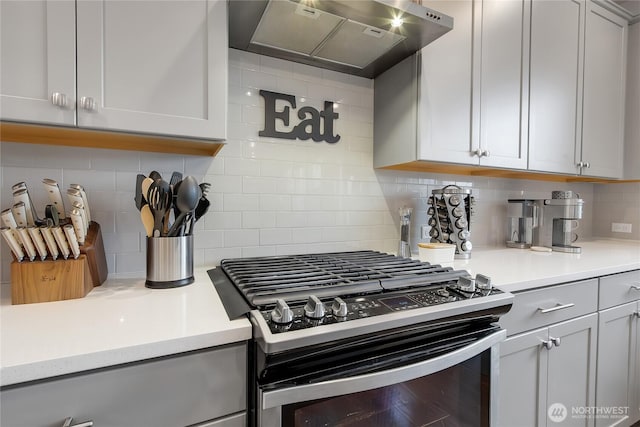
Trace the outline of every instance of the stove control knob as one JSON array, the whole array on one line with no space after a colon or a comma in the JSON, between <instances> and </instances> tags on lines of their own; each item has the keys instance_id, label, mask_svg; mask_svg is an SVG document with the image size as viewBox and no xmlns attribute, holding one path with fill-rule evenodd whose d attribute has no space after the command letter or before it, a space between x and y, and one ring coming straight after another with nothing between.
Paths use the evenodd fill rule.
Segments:
<instances>
[{"instance_id":1,"label":"stove control knob","mask_svg":"<svg viewBox=\"0 0 640 427\"><path fill-rule=\"evenodd\" d=\"M348 309L347 305L340 297L336 297L333 301L331 309L334 316L339 317L346 317L348 313Z\"/></svg>"},{"instance_id":2,"label":"stove control knob","mask_svg":"<svg viewBox=\"0 0 640 427\"><path fill-rule=\"evenodd\" d=\"M477 288L484 290L491 290L493 287L490 277L480 274L476 274L476 275L475 279Z\"/></svg>"},{"instance_id":3,"label":"stove control knob","mask_svg":"<svg viewBox=\"0 0 640 427\"><path fill-rule=\"evenodd\" d=\"M325 313L325 308L323 304L317 296L311 295L308 300L304 308L305 316L311 319L320 319L324 317Z\"/></svg>"},{"instance_id":4,"label":"stove control knob","mask_svg":"<svg viewBox=\"0 0 640 427\"><path fill-rule=\"evenodd\" d=\"M476 291L476 282L474 278L467 276L462 276L458 278L457 287L460 290L465 292L469 292L471 293Z\"/></svg>"},{"instance_id":5,"label":"stove control knob","mask_svg":"<svg viewBox=\"0 0 640 427\"><path fill-rule=\"evenodd\" d=\"M274 323L279 324L287 324L293 321L293 312L287 304L283 299L278 299L276 303L276 307L271 311L271 319Z\"/></svg>"}]
</instances>

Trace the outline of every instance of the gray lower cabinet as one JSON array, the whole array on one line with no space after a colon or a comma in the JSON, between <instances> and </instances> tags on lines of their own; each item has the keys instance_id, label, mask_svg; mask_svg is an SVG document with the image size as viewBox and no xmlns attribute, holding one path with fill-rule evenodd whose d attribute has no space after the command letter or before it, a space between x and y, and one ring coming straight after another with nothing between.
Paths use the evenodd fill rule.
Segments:
<instances>
[{"instance_id":1,"label":"gray lower cabinet","mask_svg":"<svg viewBox=\"0 0 640 427\"><path fill-rule=\"evenodd\" d=\"M564 417L562 426L593 426L593 420L574 416L571 409L595 406L595 382L596 366L595 361L597 333L597 315L596 313L509 337L501 346L499 396L499 420L498 425L508 427L543 426L554 425L560 417Z\"/></svg>"},{"instance_id":2,"label":"gray lower cabinet","mask_svg":"<svg viewBox=\"0 0 640 427\"><path fill-rule=\"evenodd\" d=\"M596 426L629 426L640 420L640 270L601 278L600 290L598 362L596 405L603 412L596 420Z\"/></svg>"},{"instance_id":3,"label":"gray lower cabinet","mask_svg":"<svg viewBox=\"0 0 640 427\"><path fill-rule=\"evenodd\" d=\"M595 406L595 388L598 321L597 309L598 299L598 279L591 279L539 289L516 293L512 310L500 319L500 324L507 330L508 338L500 347L500 379L498 393L498 425L506 427L552 426L563 417L561 426L594 426L594 418L573 416L573 408L586 408Z\"/></svg>"},{"instance_id":4,"label":"gray lower cabinet","mask_svg":"<svg viewBox=\"0 0 640 427\"><path fill-rule=\"evenodd\" d=\"M173 427L184 426L237 427L245 425L247 364L246 344L243 343L122 366L21 385L5 387L0 392L1 415L0 425L14 427L61 427L66 417L72 417L75 423L92 420L95 427Z\"/></svg>"}]
</instances>

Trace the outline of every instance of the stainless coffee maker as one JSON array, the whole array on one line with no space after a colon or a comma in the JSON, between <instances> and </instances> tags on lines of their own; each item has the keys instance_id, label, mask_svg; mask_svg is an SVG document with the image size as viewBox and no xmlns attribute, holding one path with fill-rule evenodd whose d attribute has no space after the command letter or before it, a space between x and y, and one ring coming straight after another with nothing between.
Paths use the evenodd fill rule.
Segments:
<instances>
[{"instance_id":1,"label":"stainless coffee maker","mask_svg":"<svg viewBox=\"0 0 640 427\"><path fill-rule=\"evenodd\" d=\"M508 219L507 228L507 237L506 246L512 248L530 248L532 244L533 227L537 225L537 209L535 205L535 200L527 199L508 199L507 214Z\"/></svg>"},{"instance_id":2,"label":"stainless coffee maker","mask_svg":"<svg viewBox=\"0 0 640 427\"><path fill-rule=\"evenodd\" d=\"M534 200L534 207L537 211L537 226L532 227L532 246L539 246L551 248L554 251L573 253L581 253L581 248L572 244L577 240L578 236L575 231L579 225L579 220L582 218L584 201L575 193L571 191L553 191L551 199Z\"/></svg>"}]
</instances>

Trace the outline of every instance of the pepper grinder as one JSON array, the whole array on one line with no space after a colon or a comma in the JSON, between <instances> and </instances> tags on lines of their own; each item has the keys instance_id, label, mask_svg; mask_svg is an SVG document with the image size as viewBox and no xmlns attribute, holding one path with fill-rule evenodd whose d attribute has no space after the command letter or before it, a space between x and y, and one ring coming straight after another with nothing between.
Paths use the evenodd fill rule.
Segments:
<instances>
[{"instance_id":1,"label":"pepper grinder","mask_svg":"<svg viewBox=\"0 0 640 427\"><path fill-rule=\"evenodd\" d=\"M410 222L412 211L414 209L406 207L399 208L400 222L400 238L398 250L398 256L404 258L410 258L411 254L409 238L410 234Z\"/></svg>"}]
</instances>

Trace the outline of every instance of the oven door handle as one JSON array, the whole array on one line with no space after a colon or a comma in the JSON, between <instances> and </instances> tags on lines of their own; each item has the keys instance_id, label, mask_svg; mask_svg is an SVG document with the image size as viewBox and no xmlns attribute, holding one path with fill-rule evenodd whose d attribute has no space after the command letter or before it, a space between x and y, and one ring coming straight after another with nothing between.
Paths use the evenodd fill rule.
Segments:
<instances>
[{"instance_id":1,"label":"oven door handle","mask_svg":"<svg viewBox=\"0 0 640 427\"><path fill-rule=\"evenodd\" d=\"M463 362L498 344L506 338L506 330L502 329L467 346L460 348L449 353L409 365L363 375L279 389L260 393L263 410L291 404L359 392L387 386L412 380L438 372Z\"/></svg>"}]
</instances>

